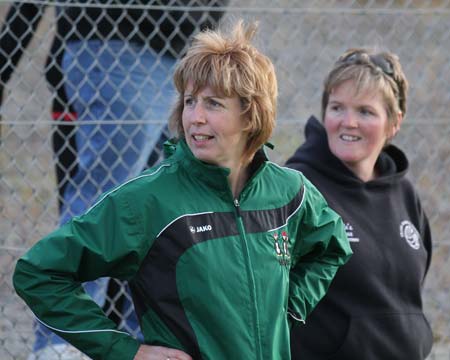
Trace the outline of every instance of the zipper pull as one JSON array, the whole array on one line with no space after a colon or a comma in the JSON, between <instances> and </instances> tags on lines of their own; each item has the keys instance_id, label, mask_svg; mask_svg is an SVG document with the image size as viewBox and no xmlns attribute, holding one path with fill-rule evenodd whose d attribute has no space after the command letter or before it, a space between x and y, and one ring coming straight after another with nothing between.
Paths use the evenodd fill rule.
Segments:
<instances>
[{"instance_id":1,"label":"zipper pull","mask_svg":"<svg viewBox=\"0 0 450 360\"><path fill-rule=\"evenodd\" d=\"M234 205L236 209L237 213L239 217L241 216L240 211L240 206L239 201L237 198L233 200L234 204Z\"/></svg>"}]
</instances>

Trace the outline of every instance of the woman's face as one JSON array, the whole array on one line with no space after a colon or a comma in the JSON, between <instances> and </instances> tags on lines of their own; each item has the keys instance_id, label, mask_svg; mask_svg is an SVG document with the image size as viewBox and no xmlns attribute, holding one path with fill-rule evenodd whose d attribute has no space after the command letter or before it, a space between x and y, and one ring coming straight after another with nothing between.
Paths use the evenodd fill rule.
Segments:
<instances>
[{"instance_id":1,"label":"woman's face","mask_svg":"<svg viewBox=\"0 0 450 360\"><path fill-rule=\"evenodd\" d=\"M243 130L245 125L241 115L241 106L238 96L228 97L223 97L214 92L209 86L202 89L196 94L192 93L193 85L189 82L185 91L184 98L184 106L182 116L182 120L184 132L187 144L194 155L198 159L208 163L232 169L236 168L241 163L247 140L247 135Z\"/></svg>"},{"instance_id":2,"label":"woman's face","mask_svg":"<svg viewBox=\"0 0 450 360\"><path fill-rule=\"evenodd\" d=\"M368 92L356 93L354 81L350 80L341 84L331 92L325 113L324 124L328 137L328 141L331 152L356 174L362 180L367 181L375 177L374 169L375 163L387 140L398 131L398 127L392 128L389 124L385 104L380 92L372 93Z\"/></svg>"}]
</instances>

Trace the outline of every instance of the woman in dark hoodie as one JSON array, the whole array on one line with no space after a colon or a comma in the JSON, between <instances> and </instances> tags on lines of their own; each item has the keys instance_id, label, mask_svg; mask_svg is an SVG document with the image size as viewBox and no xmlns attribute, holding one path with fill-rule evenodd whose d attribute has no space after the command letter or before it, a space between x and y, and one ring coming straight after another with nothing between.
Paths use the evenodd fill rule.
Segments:
<instances>
[{"instance_id":1,"label":"woman in dark hoodie","mask_svg":"<svg viewBox=\"0 0 450 360\"><path fill-rule=\"evenodd\" d=\"M354 255L338 272L326 295L303 325L294 326L291 336L292 359L334 359L359 360L400 359L417 360L426 358L432 347L432 332L423 312L421 295L424 281L431 259L431 235L428 221L414 187L405 176L408 169L408 161L404 153L389 142L399 130L406 113L406 99L408 84L398 59L394 54L373 52L365 49L350 49L340 57L325 80L322 102L322 123L313 117L308 120L305 131L306 140L287 162L287 166L302 171L323 194L331 207L342 216Z\"/></svg>"}]
</instances>

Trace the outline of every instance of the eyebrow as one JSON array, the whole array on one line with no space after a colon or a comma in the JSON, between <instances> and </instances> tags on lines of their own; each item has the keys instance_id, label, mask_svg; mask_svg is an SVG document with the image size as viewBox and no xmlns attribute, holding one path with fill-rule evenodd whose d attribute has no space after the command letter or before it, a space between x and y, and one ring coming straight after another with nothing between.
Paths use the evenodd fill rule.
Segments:
<instances>
[{"instance_id":1,"label":"eyebrow","mask_svg":"<svg viewBox=\"0 0 450 360\"><path fill-rule=\"evenodd\" d=\"M205 95L201 97L205 99L215 98L219 99L223 99L227 98L226 96L216 95ZM184 93L184 96L183 97L193 96L197 96L195 94L189 93Z\"/></svg>"}]
</instances>

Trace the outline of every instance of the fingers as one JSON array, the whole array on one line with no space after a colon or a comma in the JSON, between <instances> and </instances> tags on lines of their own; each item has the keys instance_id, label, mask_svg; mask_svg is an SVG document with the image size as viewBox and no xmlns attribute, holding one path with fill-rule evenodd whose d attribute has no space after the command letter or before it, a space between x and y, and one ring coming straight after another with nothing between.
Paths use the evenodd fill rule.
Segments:
<instances>
[{"instance_id":1,"label":"fingers","mask_svg":"<svg viewBox=\"0 0 450 360\"><path fill-rule=\"evenodd\" d=\"M184 352L176 349L166 349L168 350L166 359L165 360L169 359L172 360L192 360L191 356L190 356Z\"/></svg>"},{"instance_id":2,"label":"fingers","mask_svg":"<svg viewBox=\"0 0 450 360\"><path fill-rule=\"evenodd\" d=\"M180 350L165 347L157 346L141 345L136 355L135 356L134 360L192 360L191 356Z\"/></svg>"}]
</instances>

